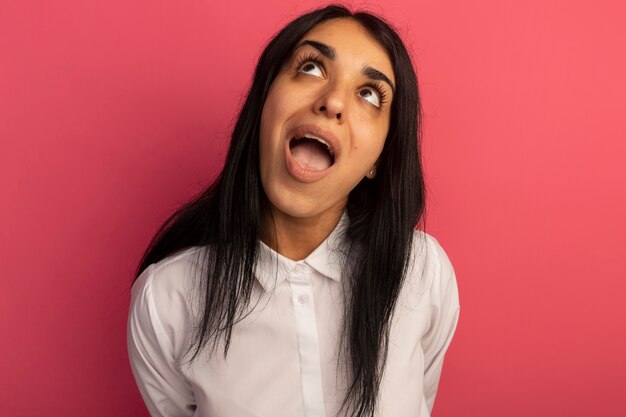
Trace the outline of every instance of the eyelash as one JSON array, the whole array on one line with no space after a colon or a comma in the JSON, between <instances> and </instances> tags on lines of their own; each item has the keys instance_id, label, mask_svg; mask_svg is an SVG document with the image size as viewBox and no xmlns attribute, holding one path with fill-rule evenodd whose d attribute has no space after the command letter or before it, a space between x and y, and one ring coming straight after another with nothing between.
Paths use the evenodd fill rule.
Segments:
<instances>
[{"instance_id":1,"label":"eyelash","mask_svg":"<svg viewBox=\"0 0 626 417\"><path fill-rule=\"evenodd\" d=\"M367 86L377 91L378 94L380 98L380 104L379 108L382 109L387 102L387 94L383 88L381 82L376 80L366 82L365 86Z\"/></svg>"},{"instance_id":2,"label":"eyelash","mask_svg":"<svg viewBox=\"0 0 626 417\"><path fill-rule=\"evenodd\" d=\"M301 55L298 59L295 66L296 70L299 70L303 64L308 62L312 62L324 68L323 64L319 58L319 56L314 53L310 52L309 54L305 55Z\"/></svg>"},{"instance_id":3,"label":"eyelash","mask_svg":"<svg viewBox=\"0 0 626 417\"><path fill-rule=\"evenodd\" d=\"M381 110L387 102L387 94L384 89L381 82L376 80L373 80L366 83L365 86L369 87L375 90L378 94L380 98L380 105L377 109ZM323 69L324 66L318 55L312 52L308 53L310 54L305 55L301 55L297 60L295 65L296 71L299 71L303 64L310 62L315 63Z\"/></svg>"}]
</instances>

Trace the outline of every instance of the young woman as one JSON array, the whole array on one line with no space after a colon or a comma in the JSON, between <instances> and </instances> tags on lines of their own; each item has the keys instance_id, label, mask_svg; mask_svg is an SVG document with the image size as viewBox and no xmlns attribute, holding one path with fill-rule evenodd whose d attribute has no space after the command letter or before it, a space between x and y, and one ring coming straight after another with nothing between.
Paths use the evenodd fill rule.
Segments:
<instances>
[{"instance_id":1,"label":"young woman","mask_svg":"<svg viewBox=\"0 0 626 417\"><path fill-rule=\"evenodd\" d=\"M225 166L214 184L171 216L157 233L140 264L133 287L128 329L128 345L132 371L152 416L253 417L430 416L445 355L458 321L459 305L455 274L448 258L436 239L415 228L423 220L424 188L419 148L420 108L416 78L409 55L395 31L381 19L368 13L353 13L340 6L331 6L303 15L285 26L269 43L260 57L251 87L233 131Z\"/></svg>"}]
</instances>

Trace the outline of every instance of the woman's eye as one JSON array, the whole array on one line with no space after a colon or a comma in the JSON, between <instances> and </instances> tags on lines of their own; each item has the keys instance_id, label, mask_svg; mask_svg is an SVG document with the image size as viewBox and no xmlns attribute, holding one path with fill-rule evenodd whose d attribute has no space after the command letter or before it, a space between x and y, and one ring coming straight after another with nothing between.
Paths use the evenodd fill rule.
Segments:
<instances>
[{"instance_id":1,"label":"woman's eye","mask_svg":"<svg viewBox=\"0 0 626 417\"><path fill-rule=\"evenodd\" d=\"M312 62L307 62L300 67L299 72L301 72L305 74L314 76L318 77L322 77L322 72L319 64Z\"/></svg>"},{"instance_id":2,"label":"woman's eye","mask_svg":"<svg viewBox=\"0 0 626 417\"><path fill-rule=\"evenodd\" d=\"M380 99L378 92L374 90L371 88L364 88L359 91L359 95L367 101L371 103L373 105L378 108L381 106Z\"/></svg>"}]
</instances>

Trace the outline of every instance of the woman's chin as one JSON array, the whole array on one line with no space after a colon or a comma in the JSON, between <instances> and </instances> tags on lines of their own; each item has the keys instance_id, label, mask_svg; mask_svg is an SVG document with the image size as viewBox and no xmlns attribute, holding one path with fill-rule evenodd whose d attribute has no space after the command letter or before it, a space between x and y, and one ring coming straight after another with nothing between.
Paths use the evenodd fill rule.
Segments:
<instances>
[{"instance_id":1,"label":"woman's chin","mask_svg":"<svg viewBox=\"0 0 626 417\"><path fill-rule=\"evenodd\" d=\"M317 196L304 195L301 193L290 192L286 190L269 190L266 193L271 210L274 217L279 216L299 219L314 218L330 214L332 212L337 212L340 216L343 211L343 207L346 203L330 204L321 204L321 200L327 203L328 199L321 199Z\"/></svg>"}]
</instances>

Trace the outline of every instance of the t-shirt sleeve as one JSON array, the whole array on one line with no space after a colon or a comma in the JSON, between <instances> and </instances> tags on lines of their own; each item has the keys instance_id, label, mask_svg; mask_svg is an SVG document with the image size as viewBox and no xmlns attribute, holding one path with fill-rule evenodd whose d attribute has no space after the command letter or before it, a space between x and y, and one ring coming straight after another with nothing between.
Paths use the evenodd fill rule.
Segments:
<instances>
[{"instance_id":1,"label":"t-shirt sleeve","mask_svg":"<svg viewBox=\"0 0 626 417\"><path fill-rule=\"evenodd\" d=\"M458 290L455 273L451 263L446 253L436 239L430 237L429 254L432 264L433 274L431 292L431 324L429 329L422 341L424 352L424 395L429 412L432 412L444 360L444 356L451 342L458 322L460 309Z\"/></svg>"},{"instance_id":2,"label":"t-shirt sleeve","mask_svg":"<svg viewBox=\"0 0 626 417\"><path fill-rule=\"evenodd\" d=\"M153 289L155 274L154 263L144 270L133 284L127 330L127 341L129 358L132 371L142 397L152 417L184 417L193 415L195 408L194 396L191 387L181 372L174 353L174 345L168 334L164 330L155 301Z\"/></svg>"}]
</instances>

